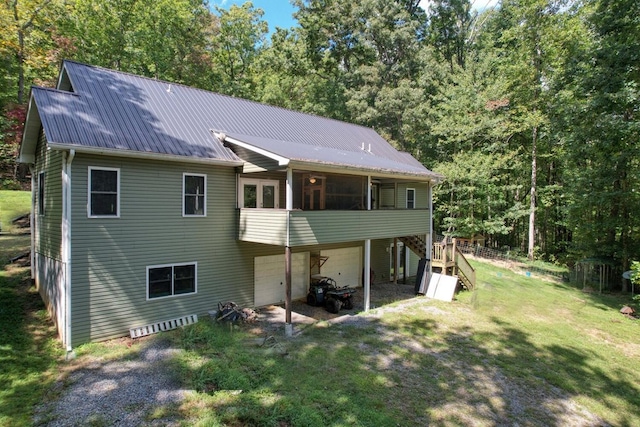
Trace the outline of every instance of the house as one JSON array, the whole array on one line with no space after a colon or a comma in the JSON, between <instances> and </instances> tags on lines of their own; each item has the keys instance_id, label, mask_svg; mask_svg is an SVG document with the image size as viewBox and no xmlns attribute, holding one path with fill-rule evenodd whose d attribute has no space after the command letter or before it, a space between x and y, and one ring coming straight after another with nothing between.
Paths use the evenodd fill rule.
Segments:
<instances>
[{"instance_id":1,"label":"house","mask_svg":"<svg viewBox=\"0 0 640 427\"><path fill-rule=\"evenodd\" d=\"M233 301L243 306L258 306L305 297L312 273L332 277L341 285L362 285L367 306L371 277L362 271L375 271L375 280L388 281L402 265L404 274L416 275L418 256L408 255L398 262L396 241L409 235L431 242L431 188L440 178L408 154L396 150L372 129L161 81L70 61L63 61L56 89L33 87L19 160L31 166L33 195L32 273L37 287L57 325L61 339L69 351L78 344L126 335L130 328L194 314L205 314L220 302Z\"/></svg>"}]
</instances>

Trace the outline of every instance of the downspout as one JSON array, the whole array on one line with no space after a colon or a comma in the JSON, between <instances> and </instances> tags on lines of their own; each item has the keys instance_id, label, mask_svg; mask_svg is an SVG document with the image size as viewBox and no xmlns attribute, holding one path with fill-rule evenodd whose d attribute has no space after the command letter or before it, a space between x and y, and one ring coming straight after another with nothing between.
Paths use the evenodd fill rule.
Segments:
<instances>
[{"instance_id":1,"label":"downspout","mask_svg":"<svg viewBox=\"0 0 640 427\"><path fill-rule=\"evenodd\" d=\"M72 318L71 313L71 219L71 165L75 155L75 150L71 149L68 153L64 151L63 158L62 195L63 199L62 210L62 237L63 251L62 255L65 272L65 343L67 354L67 360L74 357L71 338L71 322Z\"/></svg>"},{"instance_id":2,"label":"downspout","mask_svg":"<svg viewBox=\"0 0 640 427\"><path fill-rule=\"evenodd\" d=\"M291 319L291 294L292 296L291 257L292 257L290 243L290 217L293 206L293 190L292 186L293 180L293 172L291 167L288 167L286 171L286 202L286 231L285 254L285 283L286 287L285 294L285 335L289 337L293 336L293 327Z\"/></svg>"},{"instance_id":3,"label":"downspout","mask_svg":"<svg viewBox=\"0 0 640 427\"><path fill-rule=\"evenodd\" d=\"M366 239L364 249L364 269L363 273L364 277L364 311L368 312L370 308L370 285L371 273L370 275L371 267L371 239ZM367 210L370 211L372 207L371 192L371 176L367 176Z\"/></svg>"}]
</instances>

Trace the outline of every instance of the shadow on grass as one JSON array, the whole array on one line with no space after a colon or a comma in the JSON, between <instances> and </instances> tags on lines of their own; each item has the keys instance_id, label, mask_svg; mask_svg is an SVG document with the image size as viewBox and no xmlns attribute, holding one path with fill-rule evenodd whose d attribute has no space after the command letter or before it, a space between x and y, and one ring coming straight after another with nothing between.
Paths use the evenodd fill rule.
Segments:
<instances>
[{"instance_id":1,"label":"shadow on grass","mask_svg":"<svg viewBox=\"0 0 640 427\"><path fill-rule=\"evenodd\" d=\"M401 425L519 425L539 426L562 425L636 425L640 418L640 389L624 372L614 369L608 371L595 364L598 355L570 344L544 343L520 326L496 317L490 318L491 330L478 331L472 324L451 325L445 318L456 314L450 307L423 300L380 316L339 324L318 323L293 340L278 338L278 346L256 346L255 339L241 331L232 332L215 324L201 324L181 333L179 340L187 350L184 357L176 362L182 378L198 391L197 396L181 408L186 419L217 425L295 426L358 425L394 426ZM599 418L575 405L582 395L599 402L611 411Z\"/></svg>"},{"instance_id":2,"label":"shadow on grass","mask_svg":"<svg viewBox=\"0 0 640 427\"><path fill-rule=\"evenodd\" d=\"M52 380L50 376L60 354L55 337L55 330L47 321L47 315L40 297L30 284L28 269L9 266L0 273L0 425L31 425L32 407L39 402Z\"/></svg>"}]
</instances>

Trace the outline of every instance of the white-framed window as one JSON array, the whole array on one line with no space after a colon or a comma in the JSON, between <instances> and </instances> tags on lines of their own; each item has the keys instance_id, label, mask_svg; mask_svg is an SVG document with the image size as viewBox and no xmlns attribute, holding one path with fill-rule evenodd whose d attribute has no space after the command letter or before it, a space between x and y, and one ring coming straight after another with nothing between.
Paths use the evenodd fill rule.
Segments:
<instances>
[{"instance_id":1,"label":"white-framed window","mask_svg":"<svg viewBox=\"0 0 640 427\"><path fill-rule=\"evenodd\" d=\"M193 294L197 292L197 262L170 264L163 265L147 266L147 300L177 296L187 294Z\"/></svg>"},{"instance_id":2,"label":"white-framed window","mask_svg":"<svg viewBox=\"0 0 640 427\"><path fill-rule=\"evenodd\" d=\"M240 178L238 188L238 208L256 208L279 209L279 181L275 180L263 180Z\"/></svg>"},{"instance_id":3,"label":"white-framed window","mask_svg":"<svg viewBox=\"0 0 640 427\"><path fill-rule=\"evenodd\" d=\"M409 209L414 209L415 207L415 189L413 188L407 188L406 193L406 208Z\"/></svg>"},{"instance_id":4,"label":"white-framed window","mask_svg":"<svg viewBox=\"0 0 640 427\"><path fill-rule=\"evenodd\" d=\"M38 189L37 193L38 213L41 217L45 215L45 172L40 172L38 175Z\"/></svg>"},{"instance_id":5,"label":"white-framed window","mask_svg":"<svg viewBox=\"0 0 640 427\"><path fill-rule=\"evenodd\" d=\"M185 173L183 175L183 216L206 216L206 185L207 177L205 174Z\"/></svg>"},{"instance_id":6,"label":"white-framed window","mask_svg":"<svg viewBox=\"0 0 640 427\"><path fill-rule=\"evenodd\" d=\"M116 168L98 167L89 166L88 171L88 201L87 206L88 212L88 216L92 218L116 218L120 217L120 169Z\"/></svg>"}]
</instances>

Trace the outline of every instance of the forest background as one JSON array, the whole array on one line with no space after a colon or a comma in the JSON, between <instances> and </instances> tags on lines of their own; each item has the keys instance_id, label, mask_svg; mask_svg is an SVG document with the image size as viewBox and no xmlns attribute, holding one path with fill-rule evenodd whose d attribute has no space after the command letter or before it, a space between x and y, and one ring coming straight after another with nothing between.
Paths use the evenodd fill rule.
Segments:
<instances>
[{"instance_id":1,"label":"forest background","mask_svg":"<svg viewBox=\"0 0 640 427\"><path fill-rule=\"evenodd\" d=\"M294 0L296 26L269 30L262 11L249 2L228 8L212 7L202 0L5 0L0 6L0 189L24 188L26 171L15 163L31 84L53 87L63 58L188 85L371 127L402 151L410 152L427 167L446 176L435 192L435 232L461 237L484 236L488 246L512 249L530 257L569 264L586 257L607 259L626 272L640 254L640 3L636 0L503 0L496 6L476 13L468 0L431 0L426 11L417 0Z\"/></svg>"}]
</instances>

